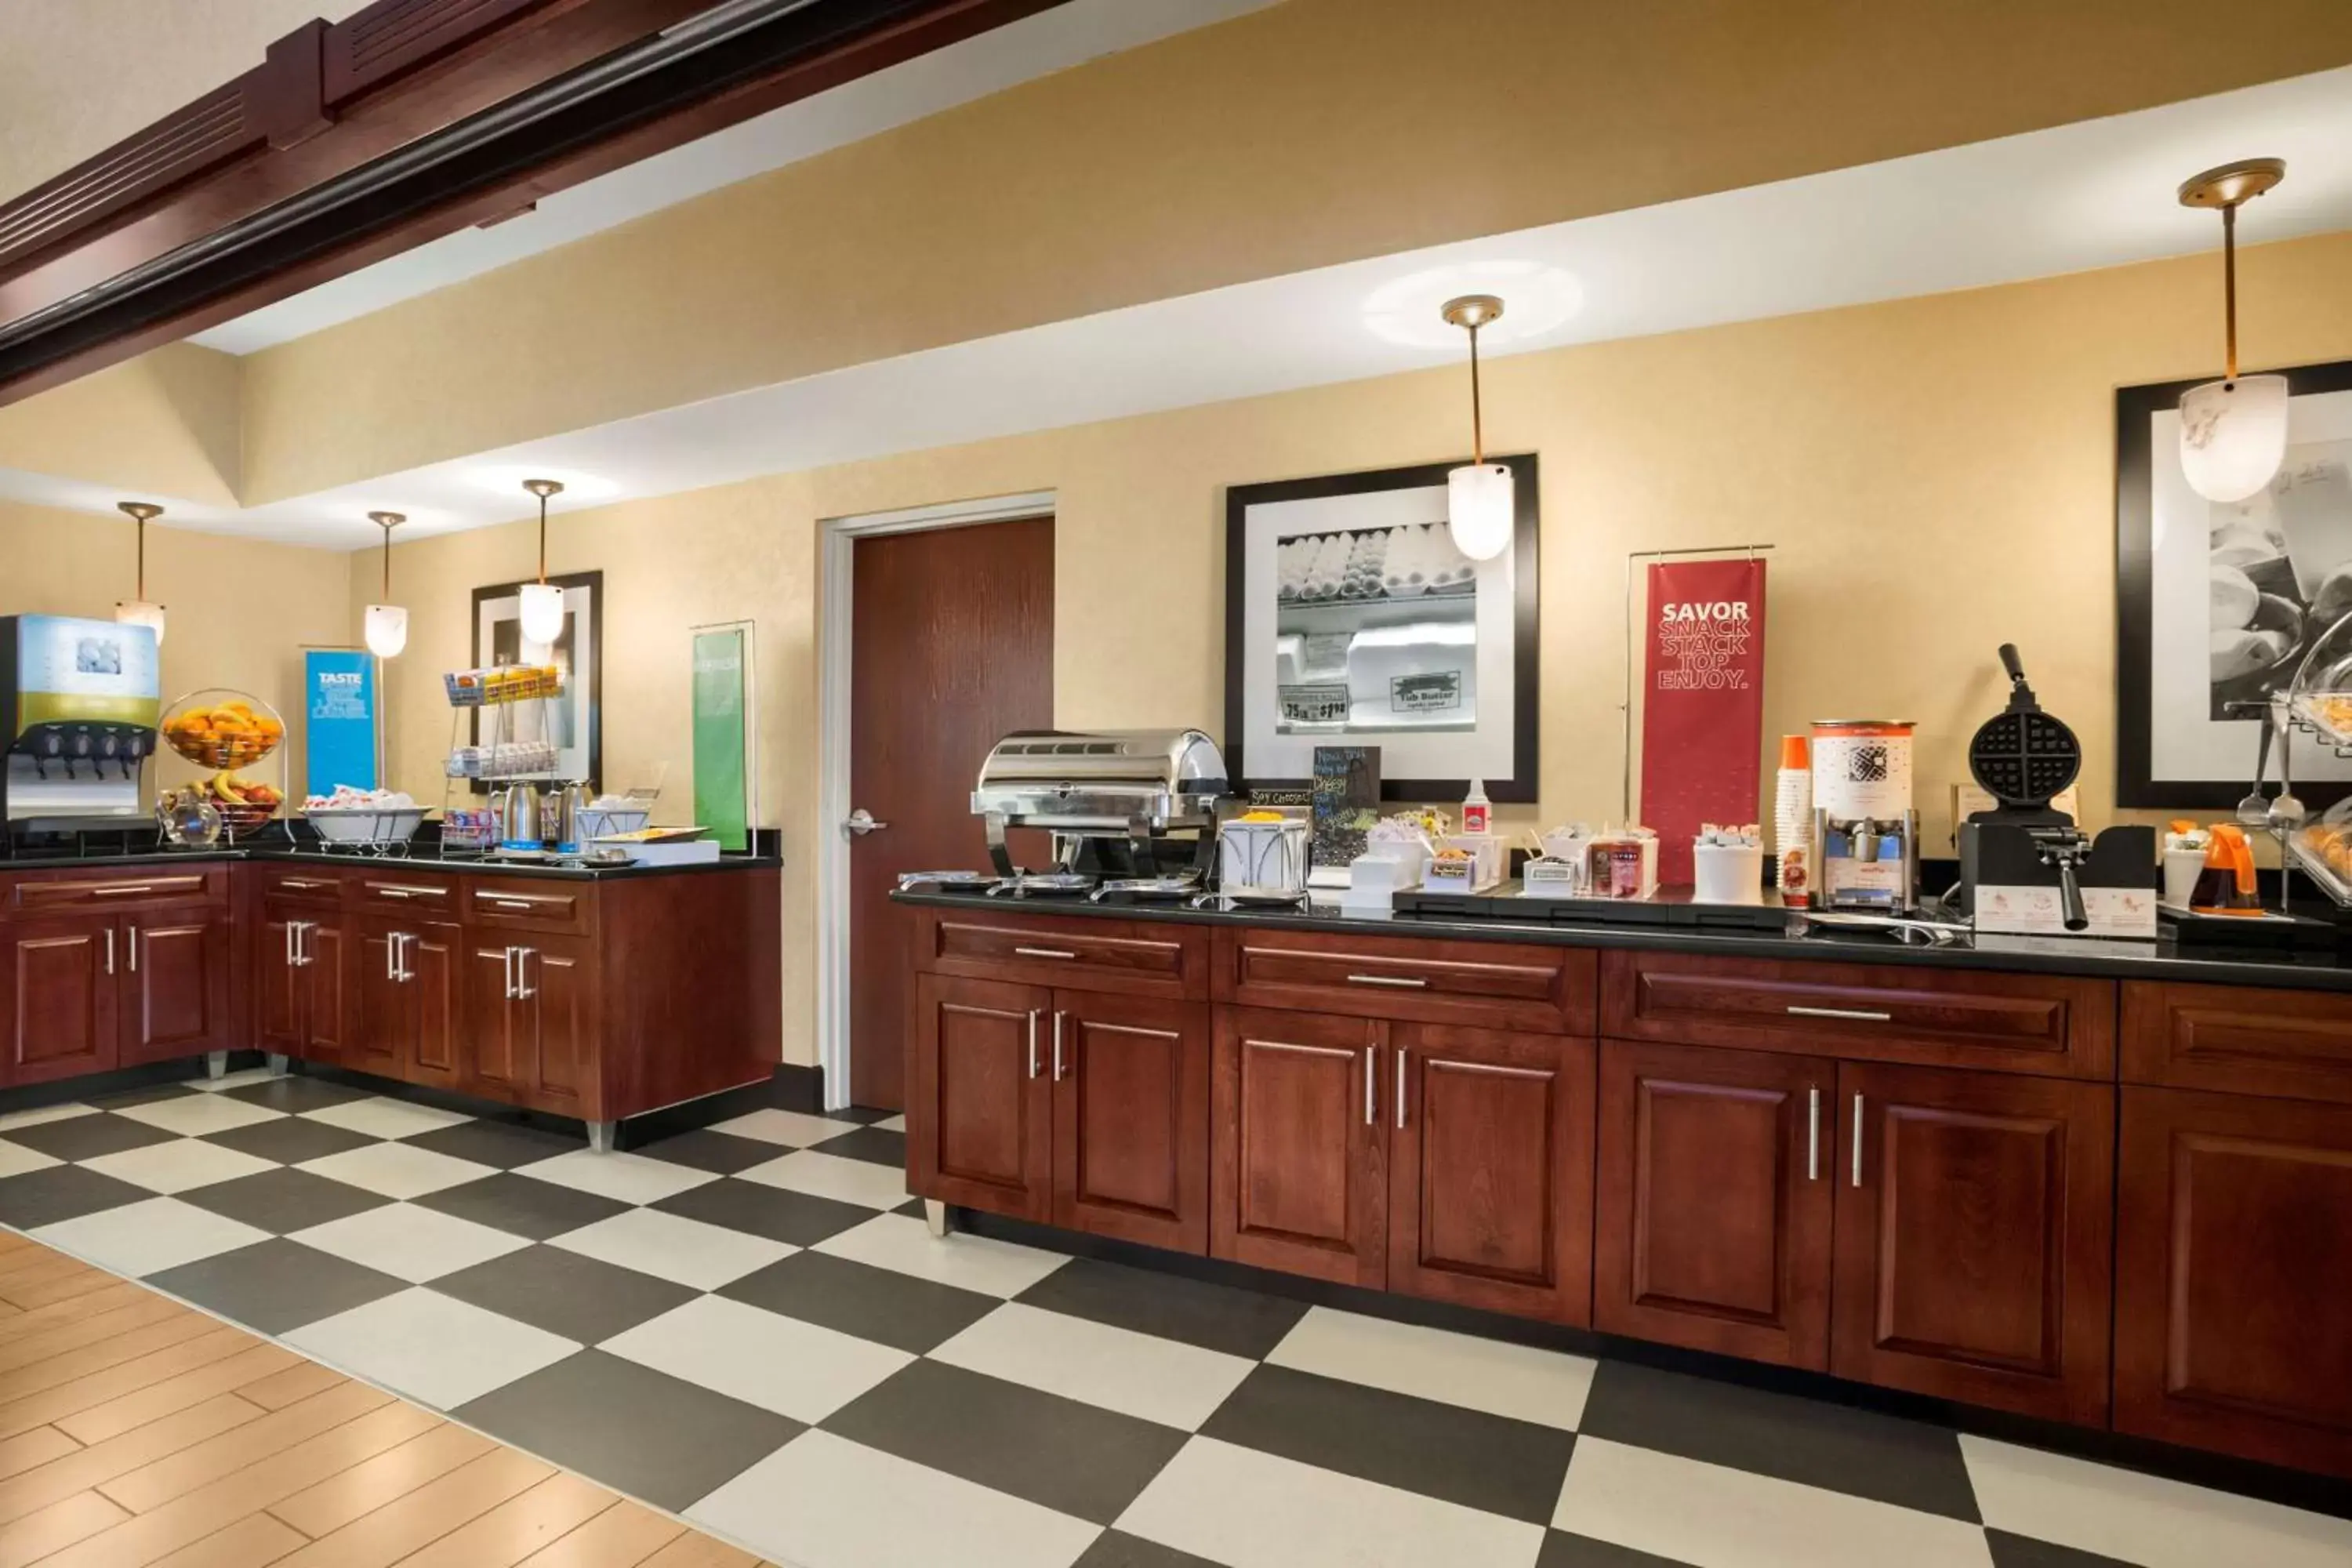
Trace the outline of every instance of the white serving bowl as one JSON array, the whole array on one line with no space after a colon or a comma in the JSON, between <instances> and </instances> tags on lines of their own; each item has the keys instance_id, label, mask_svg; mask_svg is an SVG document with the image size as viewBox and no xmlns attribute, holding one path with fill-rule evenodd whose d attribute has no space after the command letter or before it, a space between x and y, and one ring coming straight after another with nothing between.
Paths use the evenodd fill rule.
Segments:
<instances>
[{"instance_id":1,"label":"white serving bowl","mask_svg":"<svg viewBox=\"0 0 2352 1568\"><path fill-rule=\"evenodd\" d=\"M650 820L650 807L585 807L577 812L577 825L580 839L584 842L613 835L641 831Z\"/></svg>"},{"instance_id":2,"label":"white serving bowl","mask_svg":"<svg viewBox=\"0 0 2352 1568\"><path fill-rule=\"evenodd\" d=\"M425 807L358 807L309 809L302 814L313 826L322 842L339 844L386 844L405 842L415 836L425 815Z\"/></svg>"}]
</instances>

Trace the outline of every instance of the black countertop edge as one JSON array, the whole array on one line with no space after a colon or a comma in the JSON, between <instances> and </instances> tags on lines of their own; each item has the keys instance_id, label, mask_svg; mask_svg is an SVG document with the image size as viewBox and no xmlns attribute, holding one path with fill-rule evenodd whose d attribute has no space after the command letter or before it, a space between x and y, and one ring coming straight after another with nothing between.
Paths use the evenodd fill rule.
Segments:
<instances>
[{"instance_id":1,"label":"black countertop edge","mask_svg":"<svg viewBox=\"0 0 2352 1568\"><path fill-rule=\"evenodd\" d=\"M84 855L0 857L0 873L220 863L247 860L383 870L394 869L547 879L578 881L780 868L779 856L724 853L717 861L678 864L603 867L566 867L473 859L445 859L436 855L378 856L282 847L156 850Z\"/></svg>"},{"instance_id":2,"label":"black countertop edge","mask_svg":"<svg viewBox=\"0 0 2352 1568\"><path fill-rule=\"evenodd\" d=\"M1850 962L2169 982L2235 984L2352 993L2352 963L2326 952L2184 952L2172 942L2073 938L1979 937L1968 945L1911 947L1871 931L1813 932L1806 935L1650 924L1617 927L1422 914L1348 915L1336 907L1195 910L1182 905L1094 903L1086 900L990 898L967 892L893 892L896 902L978 913L1151 921L1335 933L1525 942L1586 948L1658 951L1737 958Z\"/></svg>"}]
</instances>

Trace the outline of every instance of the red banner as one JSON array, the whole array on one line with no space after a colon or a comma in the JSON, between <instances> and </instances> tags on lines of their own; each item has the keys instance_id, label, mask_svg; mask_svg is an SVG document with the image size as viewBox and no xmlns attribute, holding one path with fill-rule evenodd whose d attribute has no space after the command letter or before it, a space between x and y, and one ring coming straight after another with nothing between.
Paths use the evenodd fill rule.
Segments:
<instances>
[{"instance_id":1,"label":"red banner","mask_svg":"<svg viewBox=\"0 0 2352 1568\"><path fill-rule=\"evenodd\" d=\"M1648 569L1649 616L1645 638L1641 821L1660 836L1659 879L1663 886L1692 882L1692 840L1701 824L1743 825L1759 820L1765 589L1765 563L1759 559L1654 563Z\"/></svg>"}]
</instances>

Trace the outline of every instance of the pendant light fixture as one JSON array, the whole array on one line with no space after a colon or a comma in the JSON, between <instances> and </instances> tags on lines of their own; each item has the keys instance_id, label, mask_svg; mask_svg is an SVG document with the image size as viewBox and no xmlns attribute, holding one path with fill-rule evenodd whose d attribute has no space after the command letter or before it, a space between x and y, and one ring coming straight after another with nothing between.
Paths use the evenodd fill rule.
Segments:
<instances>
[{"instance_id":1,"label":"pendant light fixture","mask_svg":"<svg viewBox=\"0 0 2352 1568\"><path fill-rule=\"evenodd\" d=\"M537 498L539 504L539 573L537 582L524 584L520 591L520 626L523 640L551 648L563 629L565 608L563 589L547 582L546 564L547 505L550 498L563 491L562 482L542 479L524 479L523 488Z\"/></svg>"},{"instance_id":2,"label":"pendant light fixture","mask_svg":"<svg viewBox=\"0 0 2352 1568\"><path fill-rule=\"evenodd\" d=\"M2190 488L2210 501L2226 504L2245 500L2265 488L2280 468L2286 444L2288 386L2285 377L2269 374L2242 377L2238 374L2235 255L2236 214L2240 205L2276 186L2284 177L2284 163L2273 157L2243 161L2198 174L2179 188L2182 205L2220 209L2224 230L2225 378L2191 388L2180 400L2180 458Z\"/></svg>"},{"instance_id":3,"label":"pendant light fixture","mask_svg":"<svg viewBox=\"0 0 2352 1568\"><path fill-rule=\"evenodd\" d=\"M1452 469L1448 476L1449 527L1454 544L1469 559L1481 562L1499 555L1510 545L1516 522L1514 475L1507 467L1485 461L1477 349L1479 330L1503 315L1503 300L1492 295L1467 295L1450 300L1440 310L1444 321L1466 330L1469 337L1474 447L1473 463Z\"/></svg>"},{"instance_id":4,"label":"pendant light fixture","mask_svg":"<svg viewBox=\"0 0 2352 1568\"><path fill-rule=\"evenodd\" d=\"M163 508L157 504L135 501L119 501L118 509L134 519L136 544L135 599L116 604L115 618L118 623L149 626L153 630L159 647L164 639L166 618L165 606L147 600L144 585L144 528L150 520L163 514Z\"/></svg>"},{"instance_id":5,"label":"pendant light fixture","mask_svg":"<svg viewBox=\"0 0 2352 1568\"><path fill-rule=\"evenodd\" d=\"M408 613L404 607L387 602L368 605L363 616L364 641L370 651L381 658L393 658L403 653L407 640ZM393 529L405 521L404 514L389 511L371 511L368 518L383 530L383 595L385 602L390 600L391 559L390 550Z\"/></svg>"}]
</instances>

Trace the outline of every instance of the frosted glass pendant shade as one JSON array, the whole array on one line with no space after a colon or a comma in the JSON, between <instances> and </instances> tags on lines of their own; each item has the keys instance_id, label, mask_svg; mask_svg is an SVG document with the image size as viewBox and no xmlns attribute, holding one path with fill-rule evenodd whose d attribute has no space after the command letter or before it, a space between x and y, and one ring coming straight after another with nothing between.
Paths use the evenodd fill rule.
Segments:
<instances>
[{"instance_id":1,"label":"frosted glass pendant shade","mask_svg":"<svg viewBox=\"0 0 2352 1568\"><path fill-rule=\"evenodd\" d=\"M1483 561L1499 556L1511 544L1515 524L1515 488L1512 471L1501 464L1474 464L1453 468L1448 476L1450 532L1454 544L1469 560Z\"/></svg>"},{"instance_id":2,"label":"frosted glass pendant shade","mask_svg":"<svg viewBox=\"0 0 2352 1568\"><path fill-rule=\"evenodd\" d=\"M115 619L120 624L143 626L152 629L159 647L164 640L166 617L165 606L151 602L136 600L117 603Z\"/></svg>"},{"instance_id":3,"label":"frosted glass pendant shade","mask_svg":"<svg viewBox=\"0 0 2352 1568\"><path fill-rule=\"evenodd\" d=\"M2266 487L2283 464L2288 423L2288 383L2280 375L2246 375L2236 380L2210 383L2192 388L2180 398L2180 457L2185 476L2192 489L2208 500L2226 504L2246 500Z\"/></svg>"},{"instance_id":4,"label":"frosted glass pendant shade","mask_svg":"<svg viewBox=\"0 0 2352 1568\"><path fill-rule=\"evenodd\" d=\"M562 633L565 616L564 592L560 586L543 583L524 584L520 590L520 627L521 636L526 641L551 647Z\"/></svg>"},{"instance_id":5,"label":"frosted glass pendant shade","mask_svg":"<svg viewBox=\"0 0 2352 1568\"><path fill-rule=\"evenodd\" d=\"M408 613L404 606L389 605L371 605L365 608L363 620L364 640L371 652L382 658L394 658L404 651L407 640Z\"/></svg>"}]
</instances>

